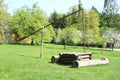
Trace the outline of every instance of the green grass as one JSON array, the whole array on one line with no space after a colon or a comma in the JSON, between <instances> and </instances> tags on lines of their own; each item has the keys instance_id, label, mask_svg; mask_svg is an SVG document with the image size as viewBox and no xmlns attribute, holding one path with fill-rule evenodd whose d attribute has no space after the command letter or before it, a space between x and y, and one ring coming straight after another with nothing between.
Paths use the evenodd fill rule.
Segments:
<instances>
[{"instance_id":1,"label":"green grass","mask_svg":"<svg viewBox=\"0 0 120 80\"><path fill-rule=\"evenodd\" d=\"M43 59L40 59L39 57L40 51L39 46L20 45L0 45L0 80L119 80L120 78L120 52L114 51L103 50L102 55L100 50L90 48L85 51L93 52L93 56L94 60L96 58L106 57L109 59L110 63L111 64L105 65L89 66L87 67L73 68L70 66L61 65L50 63L51 57L51 56L56 55L57 55L61 52L83 52L83 48L82 47L68 46L66 50L63 49L63 46L59 45L48 44L44 44L44 51Z\"/></svg>"}]
</instances>

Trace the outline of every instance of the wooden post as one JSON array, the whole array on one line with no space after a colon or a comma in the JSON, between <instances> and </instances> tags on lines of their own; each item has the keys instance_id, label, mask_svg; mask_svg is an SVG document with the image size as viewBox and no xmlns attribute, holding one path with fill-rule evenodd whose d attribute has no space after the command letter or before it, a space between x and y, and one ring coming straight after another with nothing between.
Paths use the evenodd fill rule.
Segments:
<instances>
[{"instance_id":1,"label":"wooden post","mask_svg":"<svg viewBox=\"0 0 120 80\"><path fill-rule=\"evenodd\" d=\"M111 44L112 51L113 51L114 45L113 41Z\"/></svg>"},{"instance_id":2,"label":"wooden post","mask_svg":"<svg viewBox=\"0 0 120 80\"><path fill-rule=\"evenodd\" d=\"M44 34L45 29L44 26L43 26L41 38L40 51L40 57L42 60L43 56L43 46Z\"/></svg>"},{"instance_id":3,"label":"wooden post","mask_svg":"<svg viewBox=\"0 0 120 80\"><path fill-rule=\"evenodd\" d=\"M85 51L85 42L86 44L85 39L85 19L84 14L84 10L82 10L82 15L83 27L83 34L84 46L84 53Z\"/></svg>"}]
</instances>

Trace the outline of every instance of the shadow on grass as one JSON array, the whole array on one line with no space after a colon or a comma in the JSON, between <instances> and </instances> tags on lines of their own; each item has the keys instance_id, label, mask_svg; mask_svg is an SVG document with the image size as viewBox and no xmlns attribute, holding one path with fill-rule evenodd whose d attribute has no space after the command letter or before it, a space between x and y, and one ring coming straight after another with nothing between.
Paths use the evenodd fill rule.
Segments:
<instances>
[{"instance_id":1,"label":"shadow on grass","mask_svg":"<svg viewBox=\"0 0 120 80\"><path fill-rule=\"evenodd\" d=\"M48 62L48 63L57 65L70 68L76 68L71 65L73 64L66 64L58 63Z\"/></svg>"},{"instance_id":2,"label":"shadow on grass","mask_svg":"<svg viewBox=\"0 0 120 80\"><path fill-rule=\"evenodd\" d=\"M7 44L14 45L25 46L39 46L39 44L34 44L32 45L28 43L9 43Z\"/></svg>"}]
</instances>

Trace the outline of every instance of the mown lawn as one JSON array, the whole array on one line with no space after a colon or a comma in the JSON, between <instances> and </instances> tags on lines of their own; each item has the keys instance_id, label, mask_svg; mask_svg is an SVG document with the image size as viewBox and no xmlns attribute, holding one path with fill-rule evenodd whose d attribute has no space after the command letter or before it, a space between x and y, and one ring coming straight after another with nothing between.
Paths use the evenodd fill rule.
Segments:
<instances>
[{"instance_id":1,"label":"mown lawn","mask_svg":"<svg viewBox=\"0 0 120 80\"><path fill-rule=\"evenodd\" d=\"M112 51L104 50L101 55L101 51L97 49L94 49L90 48L85 51L93 52L93 56L94 60L96 58L106 57L109 59L110 63L111 64L105 65L89 66L87 67L73 68L70 66L61 65L50 63L51 56L56 55L57 55L61 52L83 52L83 48L82 47L68 46L66 50L63 49L63 46L59 45L49 44L44 44L44 51L43 59L40 59L39 57L40 51L39 46L21 45L0 45L0 80L120 80L120 52L114 51Z\"/></svg>"}]
</instances>

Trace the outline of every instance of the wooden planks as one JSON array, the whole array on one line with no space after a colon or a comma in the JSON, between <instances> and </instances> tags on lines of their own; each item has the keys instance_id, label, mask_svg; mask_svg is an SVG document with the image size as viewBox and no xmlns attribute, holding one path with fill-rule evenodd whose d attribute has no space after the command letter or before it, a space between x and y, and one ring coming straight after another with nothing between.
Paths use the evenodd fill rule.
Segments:
<instances>
[{"instance_id":1,"label":"wooden planks","mask_svg":"<svg viewBox=\"0 0 120 80\"><path fill-rule=\"evenodd\" d=\"M109 62L108 58L104 58L100 59L89 60L83 61L85 60L81 61L77 60L73 61L73 65L71 66L76 67L89 66L102 64L108 64Z\"/></svg>"},{"instance_id":2,"label":"wooden planks","mask_svg":"<svg viewBox=\"0 0 120 80\"><path fill-rule=\"evenodd\" d=\"M91 56L92 56L91 52L62 52L64 53L60 53L58 58L58 56L56 57L57 56L52 56L51 61L51 62L55 63L66 64L64 65L73 64L73 61L78 60L87 59L91 60Z\"/></svg>"},{"instance_id":3,"label":"wooden planks","mask_svg":"<svg viewBox=\"0 0 120 80\"><path fill-rule=\"evenodd\" d=\"M52 56L51 58L51 62L54 63L62 64L67 65L72 65L72 67L76 67L89 66L103 64L108 64L109 62L108 58L94 59L92 59L92 55L91 52L62 52L64 53L60 53L59 56Z\"/></svg>"}]
</instances>

